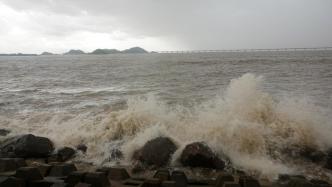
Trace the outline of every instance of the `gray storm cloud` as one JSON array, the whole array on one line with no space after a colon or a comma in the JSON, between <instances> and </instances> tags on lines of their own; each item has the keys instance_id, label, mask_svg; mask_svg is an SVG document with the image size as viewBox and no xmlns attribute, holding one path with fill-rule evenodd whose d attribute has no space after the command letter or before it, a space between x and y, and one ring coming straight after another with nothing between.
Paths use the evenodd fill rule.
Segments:
<instances>
[{"instance_id":1,"label":"gray storm cloud","mask_svg":"<svg viewBox=\"0 0 332 187\"><path fill-rule=\"evenodd\" d=\"M236 0L232 1L212 0L142 0L138 1L130 0L123 0L119 1L105 0L94 1L90 0L1 0L0 5L0 22L3 26L0 30L0 39L4 40L0 45L0 52L19 50L39 51L48 49L59 51L69 47L73 47L91 50L95 47L104 47L125 48L136 44L154 50L201 49L265 48L288 47L305 47L332 46L332 1L328 0Z\"/></svg>"}]
</instances>

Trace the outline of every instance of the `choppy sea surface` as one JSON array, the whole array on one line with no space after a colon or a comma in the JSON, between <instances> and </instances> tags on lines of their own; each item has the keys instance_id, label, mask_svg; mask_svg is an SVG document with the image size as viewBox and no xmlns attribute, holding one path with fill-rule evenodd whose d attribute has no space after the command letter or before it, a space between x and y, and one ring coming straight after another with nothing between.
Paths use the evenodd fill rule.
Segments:
<instances>
[{"instance_id":1,"label":"choppy sea surface","mask_svg":"<svg viewBox=\"0 0 332 187\"><path fill-rule=\"evenodd\" d=\"M330 173L318 165L306 162L284 152L290 149L296 150L308 147L324 151L332 146L332 51L296 51L290 52L215 53L185 54L159 54L52 56L20 57L0 57L0 127L12 130L12 134L31 133L49 137L59 146L67 145L72 147L82 142L89 147L86 155L81 155L78 159L100 165L113 164L111 152L118 148L125 154L125 160L121 162L128 163L133 152L147 141L157 136L169 136L175 141L179 148L172 158L172 165L179 165L178 158L185 144L197 141L205 141L218 155L227 155L236 167L268 176L274 176L279 173L310 173L331 177Z\"/></svg>"}]
</instances>

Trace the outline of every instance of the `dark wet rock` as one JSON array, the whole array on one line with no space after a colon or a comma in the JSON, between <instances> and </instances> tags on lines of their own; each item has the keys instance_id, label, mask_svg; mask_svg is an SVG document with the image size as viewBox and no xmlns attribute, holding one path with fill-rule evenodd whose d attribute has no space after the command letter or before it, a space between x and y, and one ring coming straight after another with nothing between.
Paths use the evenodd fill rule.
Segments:
<instances>
[{"instance_id":1,"label":"dark wet rock","mask_svg":"<svg viewBox=\"0 0 332 187\"><path fill-rule=\"evenodd\" d=\"M175 181L176 185L174 186L179 187L186 187L188 183L188 180L184 172L182 171L173 171L171 175L171 180L174 181Z\"/></svg>"},{"instance_id":2,"label":"dark wet rock","mask_svg":"<svg viewBox=\"0 0 332 187\"><path fill-rule=\"evenodd\" d=\"M295 178L291 178L289 182L287 183L287 187L313 187L313 184L306 180L307 179Z\"/></svg>"},{"instance_id":3,"label":"dark wet rock","mask_svg":"<svg viewBox=\"0 0 332 187\"><path fill-rule=\"evenodd\" d=\"M26 163L24 159L20 158L0 158L0 172L14 171L15 170L18 168L26 166Z\"/></svg>"},{"instance_id":4,"label":"dark wet rock","mask_svg":"<svg viewBox=\"0 0 332 187\"><path fill-rule=\"evenodd\" d=\"M66 161L74 156L76 152L73 148L67 147L62 147L64 148L60 148L57 152L58 157L59 156L62 161Z\"/></svg>"},{"instance_id":5,"label":"dark wet rock","mask_svg":"<svg viewBox=\"0 0 332 187\"><path fill-rule=\"evenodd\" d=\"M59 149L54 153L52 154L47 158L47 162L49 163L54 162L64 162L74 157L74 156L76 152L73 148L67 147L63 147Z\"/></svg>"},{"instance_id":6,"label":"dark wet rock","mask_svg":"<svg viewBox=\"0 0 332 187\"><path fill-rule=\"evenodd\" d=\"M91 184L83 183L79 183L74 186L76 187L92 187L92 185Z\"/></svg>"},{"instance_id":7,"label":"dark wet rock","mask_svg":"<svg viewBox=\"0 0 332 187\"><path fill-rule=\"evenodd\" d=\"M71 173L75 171L77 171L77 169L75 165L73 164L55 164L57 165L53 165L50 170L49 175L49 176L58 177L68 176Z\"/></svg>"},{"instance_id":8,"label":"dark wet rock","mask_svg":"<svg viewBox=\"0 0 332 187\"><path fill-rule=\"evenodd\" d=\"M150 178L146 179L142 184L141 187L160 187L161 185L161 180L156 178Z\"/></svg>"},{"instance_id":9,"label":"dark wet rock","mask_svg":"<svg viewBox=\"0 0 332 187\"><path fill-rule=\"evenodd\" d=\"M142 184L142 181L140 180L138 180L130 178L124 181L123 182L124 185L138 186Z\"/></svg>"},{"instance_id":10,"label":"dark wet rock","mask_svg":"<svg viewBox=\"0 0 332 187\"><path fill-rule=\"evenodd\" d=\"M36 162L35 162L30 165L32 166L38 168L43 177L47 176L48 175L50 170L52 166L49 164L42 163Z\"/></svg>"},{"instance_id":11,"label":"dark wet rock","mask_svg":"<svg viewBox=\"0 0 332 187\"><path fill-rule=\"evenodd\" d=\"M160 179L161 181L165 181L170 180L170 173L168 169L161 169L157 170L153 177L156 178Z\"/></svg>"},{"instance_id":12,"label":"dark wet rock","mask_svg":"<svg viewBox=\"0 0 332 187\"><path fill-rule=\"evenodd\" d=\"M164 166L168 164L172 155L176 150L177 149L176 145L172 142L172 140L166 137L158 137L147 142L141 149L136 151L133 156L133 159L138 160L147 165L154 165L158 167L160 167Z\"/></svg>"},{"instance_id":13,"label":"dark wet rock","mask_svg":"<svg viewBox=\"0 0 332 187\"><path fill-rule=\"evenodd\" d=\"M25 185L25 181L23 179L12 177L1 177L0 175L0 186L3 187L24 187Z\"/></svg>"},{"instance_id":14,"label":"dark wet rock","mask_svg":"<svg viewBox=\"0 0 332 187\"><path fill-rule=\"evenodd\" d=\"M60 178L52 177L47 177L42 180L31 181L28 183L28 187L51 187L58 186L56 187L64 186L65 186L65 185L64 181Z\"/></svg>"},{"instance_id":15,"label":"dark wet rock","mask_svg":"<svg viewBox=\"0 0 332 187\"><path fill-rule=\"evenodd\" d=\"M234 177L232 175L228 174L221 174L217 177L215 186L218 187L223 187L226 181L227 182L234 182Z\"/></svg>"},{"instance_id":16,"label":"dark wet rock","mask_svg":"<svg viewBox=\"0 0 332 187\"><path fill-rule=\"evenodd\" d=\"M86 152L88 148L85 144L80 144L76 146L76 149L84 153L86 153Z\"/></svg>"},{"instance_id":17,"label":"dark wet rock","mask_svg":"<svg viewBox=\"0 0 332 187\"><path fill-rule=\"evenodd\" d=\"M259 181L249 176L241 176L239 179L239 183L241 186L242 187L261 187L260 183L258 182Z\"/></svg>"},{"instance_id":18,"label":"dark wet rock","mask_svg":"<svg viewBox=\"0 0 332 187\"><path fill-rule=\"evenodd\" d=\"M315 185L329 185L329 183L325 181L318 179L311 179L310 182L311 183Z\"/></svg>"},{"instance_id":19,"label":"dark wet rock","mask_svg":"<svg viewBox=\"0 0 332 187\"><path fill-rule=\"evenodd\" d=\"M109 179L114 180L125 180L129 178L130 178L130 176L125 168L117 167L102 167L104 168L100 168L95 171L100 172L106 173L105 174Z\"/></svg>"},{"instance_id":20,"label":"dark wet rock","mask_svg":"<svg viewBox=\"0 0 332 187\"><path fill-rule=\"evenodd\" d=\"M10 132L10 130L4 129L0 129L0 136L7 136Z\"/></svg>"},{"instance_id":21,"label":"dark wet rock","mask_svg":"<svg viewBox=\"0 0 332 187\"><path fill-rule=\"evenodd\" d=\"M327 155L323 152L315 149L314 148L307 147L303 148L300 152L300 156L301 156L306 159L315 163L321 162L325 160Z\"/></svg>"},{"instance_id":22,"label":"dark wet rock","mask_svg":"<svg viewBox=\"0 0 332 187\"><path fill-rule=\"evenodd\" d=\"M130 178L130 177L126 169L124 168L110 168L109 172L108 173L108 178L112 180L124 180Z\"/></svg>"},{"instance_id":23,"label":"dark wet rock","mask_svg":"<svg viewBox=\"0 0 332 187\"><path fill-rule=\"evenodd\" d=\"M47 138L43 137L35 136L31 134L25 134L27 135L23 135L10 138L4 141L0 146L0 156L3 157L14 157L31 158L35 158L46 157L54 150L53 143Z\"/></svg>"},{"instance_id":24,"label":"dark wet rock","mask_svg":"<svg viewBox=\"0 0 332 187\"><path fill-rule=\"evenodd\" d=\"M241 185L235 182L225 182L223 186L224 187L241 187ZM248 185L248 187L249 187L249 186Z\"/></svg>"},{"instance_id":25,"label":"dark wet rock","mask_svg":"<svg viewBox=\"0 0 332 187\"><path fill-rule=\"evenodd\" d=\"M223 169L225 166L225 162L220 159L207 145L201 142L196 142L190 144L185 147L181 155L180 159L181 163L185 166L196 167L210 168L219 169Z\"/></svg>"},{"instance_id":26,"label":"dark wet rock","mask_svg":"<svg viewBox=\"0 0 332 187\"><path fill-rule=\"evenodd\" d=\"M327 155L325 165L324 167L328 169L332 170L332 148L327 151Z\"/></svg>"},{"instance_id":27,"label":"dark wet rock","mask_svg":"<svg viewBox=\"0 0 332 187\"><path fill-rule=\"evenodd\" d=\"M23 179L27 181L40 180L44 179L43 178L43 177L38 169L39 168L33 167L22 167L16 170L16 172L15 177Z\"/></svg>"},{"instance_id":28,"label":"dark wet rock","mask_svg":"<svg viewBox=\"0 0 332 187\"><path fill-rule=\"evenodd\" d=\"M107 187L111 186L109 181L105 174L102 172L89 172L91 173L86 173L84 177L84 183L92 184L90 185L93 187Z\"/></svg>"},{"instance_id":29,"label":"dark wet rock","mask_svg":"<svg viewBox=\"0 0 332 187\"><path fill-rule=\"evenodd\" d=\"M173 181L166 180L162 181L161 187L176 187L176 182L174 181Z\"/></svg>"},{"instance_id":30,"label":"dark wet rock","mask_svg":"<svg viewBox=\"0 0 332 187\"><path fill-rule=\"evenodd\" d=\"M65 181L68 185L69 186L74 186L79 183L83 181L86 173L84 172L79 171L75 171L71 173L70 173L66 179Z\"/></svg>"},{"instance_id":31,"label":"dark wet rock","mask_svg":"<svg viewBox=\"0 0 332 187\"><path fill-rule=\"evenodd\" d=\"M47 163L63 162L61 161L63 160L59 157L60 156L55 153L54 153L52 154L46 159Z\"/></svg>"}]
</instances>

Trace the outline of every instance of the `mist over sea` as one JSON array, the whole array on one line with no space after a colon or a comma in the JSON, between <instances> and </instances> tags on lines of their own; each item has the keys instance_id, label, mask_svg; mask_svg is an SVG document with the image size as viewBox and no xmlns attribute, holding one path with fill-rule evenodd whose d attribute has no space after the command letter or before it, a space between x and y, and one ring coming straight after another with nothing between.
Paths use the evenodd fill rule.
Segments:
<instances>
[{"instance_id":1,"label":"mist over sea","mask_svg":"<svg viewBox=\"0 0 332 187\"><path fill-rule=\"evenodd\" d=\"M307 170L324 172L314 165L299 164L295 158L288 158L281 152L286 148L306 146L324 150L332 146L332 51L296 51L290 52L204 53L196 54L143 54L46 56L24 57L0 57L0 127L12 130L12 134L31 133L48 137L58 145L66 145L73 146L84 142L89 148L87 155L76 158L82 161L90 161L98 165L113 164L110 153L115 149L121 149L126 159L122 162L126 163L136 149L152 138L160 136L170 136L180 147L173 156L172 165L178 165L178 156L186 144L195 141L204 141L219 154L226 154L237 167L245 170L256 171L268 176L287 172Z\"/></svg>"}]
</instances>

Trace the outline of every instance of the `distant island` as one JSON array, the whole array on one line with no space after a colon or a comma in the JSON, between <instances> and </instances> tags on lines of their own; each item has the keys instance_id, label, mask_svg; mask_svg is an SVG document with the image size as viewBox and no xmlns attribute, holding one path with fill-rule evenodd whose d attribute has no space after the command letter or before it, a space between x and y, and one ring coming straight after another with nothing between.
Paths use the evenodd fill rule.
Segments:
<instances>
[{"instance_id":1,"label":"distant island","mask_svg":"<svg viewBox=\"0 0 332 187\"><path fill-rule=\"evenodd\" d=\"M37 54L31 54L17 53L12 53L10 54L0 54L0 56L37 56Z\"/></svg>"},{"instance_id":2,"label":"distant island","mask_svg":"<svg viewBox=\"0 0 332 187\"><path fill-rule=\"evenodd\" d=\"M81 50L75 50L73 49L65 53L63 54L65 55L80 55L85 54L85 52Z\"/></svg>"},{"instance_id":3,"label":"distant island","mask_svg":"<svg viewBox=\"0 0 332 187\"><path fill-rule=\"evenodd\" d=\"M39 55L55 55L52 53L48 52L44 52Z\"/></svg>"},{"instance_id":4,"label":"distant island","mask_svg":"<svg viewBox=\"0 0 332 187\"><path fill-rule=\"evenodd\" d=\"M85 53L84 51L80 50L71 50L66 53L63 54L66 55L74 55L91 54L96 55L113 54L139 54L150 53L144 49L140 47L131 47L133 48L126 49L122 51L115 49L97 49L90 53Z\"/></svg>"},{"instance_id":5,"label":"distant island","mask_svg":"<svg viewBox=\"0 0 332 187\"><path fill-rule=\"evenodd\" d=\"M113 54L120 53L122 52L116 49L97 49L90 53L91 54L99 55L106 54Z\"/></svg>"},{"instance_id":6,"label":"distant island","mask_svg":"<svg viewBox=\"0 0 332 187\"><path fill-rule=\"evenodd\" d=\"M133 47L128 49L122 50L114 49L97 49L89 53L87 53L79 49L72 49L67 52L62 54L63 55L83 55L87 54L96 55L115 54L143 54L150 53L141 47ZM42 53L38 55L39 54L30 54L18 53L4 54L0 54L0 56L40 56L55 55L59 55L49 52L46 51ZM152 53L158 53L153 51Z\"/></svg>"}]
</instances>

